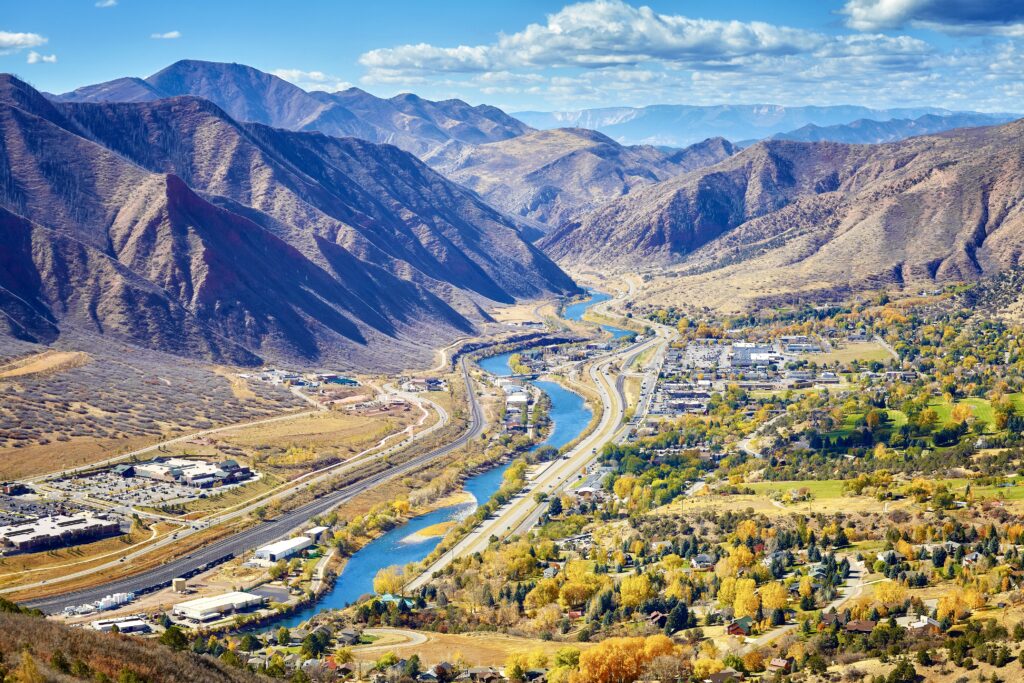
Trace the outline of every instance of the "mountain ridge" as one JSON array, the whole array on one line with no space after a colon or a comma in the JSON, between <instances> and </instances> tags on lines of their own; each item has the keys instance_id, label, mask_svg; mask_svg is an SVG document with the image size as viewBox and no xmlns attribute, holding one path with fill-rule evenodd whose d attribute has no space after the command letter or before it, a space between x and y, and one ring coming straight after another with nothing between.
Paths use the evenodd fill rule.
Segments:
<instances>
[{"instance_id":1,"label":"mountain ridge","mask_svg":"<svg viewBox=\"0 0 1024 683\"><path fill-rule=\"evenodd\" d=\"M125 77L104 83L85 86L66 93L50 96L54 101L88 103L120 102L147 102L176 96L191 95L210 100L236 120L299 131L317 131L336 137L357 137L374 142L393 144L414 154L420 155L452 139L474 144L512 137L527 131L529 127L491 105L472 106L458 99L433 102L408 93L384 100L356 87L333 93L321 91L308 92L279 77L242 64L181 60L146 78Z\"/></svg>"},{"instance_id":2,"label":"mountain ridge","mask_svg":"<svg viewBox=\"0 0 1024 683\"><path fill-rule=\"evenodd\" d=\"M614 201L547 235L539 244L558 261L580 267L587 265L668 268L677 281L665 287L674 292L691 285L703 300L724 302L742 292L753 297L774 295L813 286L826 291L843 284L852 287L920 281L970 280L1018 264L1024 249L1024 176L1023 119L999 126L961 129L879 145L850 145L828 142L762 141L713 166L670 179Z\"/></svg>"},{"instance_id":3,"label":"mountain ridge","mask_svg":"<svg viewBox=\"0 0 1024 683\"><path fill-rule=\"evenodd\" d=\"M13 76L0 76L0 141L6 163L0 163L0 201L7 229L24 246L12 266L30 278L29 305L4 302L5 312L22 322L21 336L49 341L64 328L114 336L142 345L223 362L250 364L269 358L329 361L352 367L397 369L409 361L430 361L432 345L472 331L486 316L479 303L577 291L573 281L523 238L523 228L397 147L237 122L209 100L185 96L147 102L92 104L51 102Z\"/></svg>"}]
</instances>

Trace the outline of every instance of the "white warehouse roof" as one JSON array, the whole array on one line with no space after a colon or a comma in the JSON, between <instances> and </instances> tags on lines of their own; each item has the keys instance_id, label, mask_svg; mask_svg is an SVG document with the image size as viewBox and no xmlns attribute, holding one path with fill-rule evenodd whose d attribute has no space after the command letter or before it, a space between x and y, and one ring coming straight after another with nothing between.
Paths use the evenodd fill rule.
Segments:
<instances>
[{"instance_id":1,"label":"white warehouse roof","mask_svg":"<svg viewBox=\"0 0 1024 683\"><path fill-rule=\"evenodd\" d=\"M283 540L261 547L255 551L257 556L265 557L276 556L280 557L297 551L303 549L312 545L312 540L306 536L299 536L292 538Z\"/></svg>"},{"instance_id":2,"label":"white warehouse roof","mask_svg":"<svg viewBox=\"0 0 1024 683\"><path fill-rule=\"evenodd\" d=\"M235 611L262 604L266 599L261 596L244 592L235 591L216 596L195 599L174 605L173 611L177 614L196 619L202 619L215 614Z\"/></svg>"}]
</instances>

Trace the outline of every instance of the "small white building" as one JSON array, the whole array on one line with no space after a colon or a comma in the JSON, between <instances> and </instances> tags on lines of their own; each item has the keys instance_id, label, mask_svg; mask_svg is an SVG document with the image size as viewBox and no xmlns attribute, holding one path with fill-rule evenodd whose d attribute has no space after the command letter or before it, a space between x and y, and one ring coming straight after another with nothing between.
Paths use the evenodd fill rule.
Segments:
<instances>
[{"instance_id":1,"label":"small white building","mask_svg":"<svg viewBox=\"0 0 1024 683\"><path fill-rule=\"evenodd\" d=\"M96 620L91 622L91 626L94 630L102 632L111 632L115 625L120 633L148 633L151 629L148 623L136 615L130 617L126 617Z\"/></svg>"},{"instance_id":2,"label":"small white building","mask_svg":"<svg viewBox=\"0 0 1024 683\"><path fill-rule=\"evenodd\" d=\"M263 596L245 592L236 591L214 596L196 599L176 604L173 608L173 615L199 621L207 621L228 614L263 605L266 600Z\"/></svg>"},{"instance_id":3,"label":"small white building","mask_svg":"<svg viewBox=\"0 0 1024 683\"><path fill-rule=\"evenodd\" d=\"M283 559L286 559L307 548L313 545L313 541L308 536L300 536L283 540L261 547L255 551L255 559L273 563Z\"/></svg>"}]
</instances>

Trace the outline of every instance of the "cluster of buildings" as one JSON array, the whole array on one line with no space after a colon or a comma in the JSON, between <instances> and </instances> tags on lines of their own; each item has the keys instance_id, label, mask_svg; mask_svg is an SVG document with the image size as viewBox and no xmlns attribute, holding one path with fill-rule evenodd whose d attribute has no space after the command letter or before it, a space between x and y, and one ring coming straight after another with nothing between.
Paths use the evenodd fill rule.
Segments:
<instances>
[{"instance_id":1,"label":"cluster of buildings","mask_svg":"<svg viewBox=\"0 0 1024 683\"><path fill-rule=\"evenodd\" d=\"M400 377L400 386L403 391L415 393L423 392L448 391L447 381L445 379L432 377L422 378Z\"/></svg>"},{"instance_id":2,"label":"cluster of buildings","mask_svg":"<svg viewBox=\"0 0 1024 683\"><path fill-rule=\"evenodd\" d=\"M504 421L504 428L506 432L528 432L530 427L529 422L529 408L533 401L529 386L521 380L513 378L502 377L497 379L495 383L502 390L505 402Z\"/></svg>"},{"instance_id":3,"label":"cluster of buildings","mask_svg":"<svg viewBox=\"0 0 1024 683\"><path fill-rule=\"evenodd\" d=\"M83 512L71 515L56 515L44 517L21 524L0 527L0 555L15 552L33 552L83 543L121 534L120 522L88 512Z\"/></svg>"},{"instance_id":4,"label":"cluster of buildings","mask_svg":"<svg viewBox=\"0 0 1024 683\"><path fill-rule=\"evenodd\" d=\"M180 484L198 488L208 488L245 481L253 477L254 473L250 468L239 465L236 461L230 459L219 462L212 462L195 459L173 458L160 458L147 463L117 465L112 472L123 477L133 477Z\"/></svg>"},{"instance_id":5,"label":"cluster of buildings","mask_svg":"<svg viewBox=\"0 0 1024 683\"><path fill-rule=\"evenodd\" d=\"M256 373L242 373L237 376L243 379L253 379L276 385L316 388L325 385L358 386L359 384L357 380L333 372L309 373L302 373L282 369L272 368Z\"/></svg>"}]
</instances>

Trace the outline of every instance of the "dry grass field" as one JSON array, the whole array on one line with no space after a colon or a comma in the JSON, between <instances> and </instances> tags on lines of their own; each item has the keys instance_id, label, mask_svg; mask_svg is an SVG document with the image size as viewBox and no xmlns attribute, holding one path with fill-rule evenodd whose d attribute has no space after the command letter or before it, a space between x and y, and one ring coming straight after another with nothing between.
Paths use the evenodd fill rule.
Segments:
<instances>
[{"instance_id":1,"label":"dry grass field","mask_svg":"<svg viewBox=\"0 0 1024 683\"><path fill-rule=\"evenodd\" d=\"M0 365L0 379L11 379L25 376L50 373L83 365L91 361L90 355L80 352L67 352L48 350L46 351Z\"/></svg>"},{"instance_id":2,"label":"dry grass field","mask_svg":"<svg viewBox=\"0 0 1024 683\"><path fill-rule=\"evenodd\" d=\"M416 653L427 666L443 661L464 660L478 666L503 666L509 655L523 653L544 652L551 660L560 648L570 646L580 649L591 647L590 643L566 643L527 638L498 633L485 633L445 634L394 629L370 629L370 633L379 637L372 645L353 648L353 653L359 661L374 661L387 652L394 652L400 657L406 658Z\"/></svg>"},{"instance_id":3,"label":"dry grass field","mask_svg":"<svg viewBox=\"0 0 1024 683\"><path fill-rule=\"evenodd\" d=\"M873 341L865 342L848 342L828 353L812 354L807 357L819 363L839 363L843 365L855 360L863 362L870 362L874 361L883 362L890 360L891 356L883 346Z\"/></svg>"}]
</instances>

